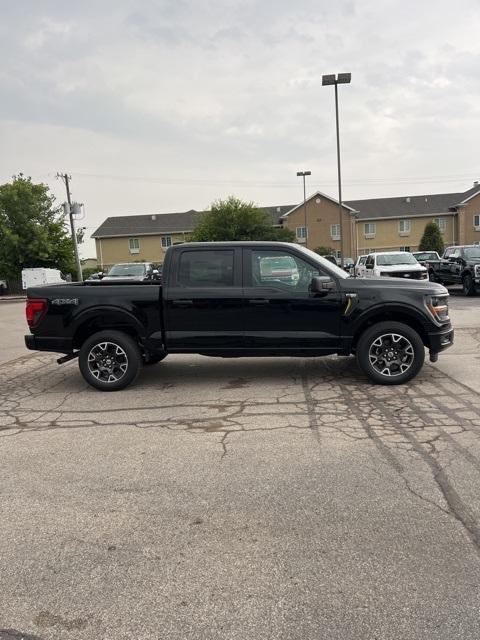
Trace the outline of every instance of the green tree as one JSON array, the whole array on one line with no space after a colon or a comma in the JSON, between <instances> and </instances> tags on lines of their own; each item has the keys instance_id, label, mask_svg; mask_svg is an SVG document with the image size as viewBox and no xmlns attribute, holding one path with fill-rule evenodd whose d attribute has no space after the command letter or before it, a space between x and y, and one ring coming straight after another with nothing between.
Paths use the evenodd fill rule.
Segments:
<instances>
[{"instance_id":1,"label":"green tree","mask_svg":"<svg viewBox=\"0 0 480 640\"><path fill-rule=\"evenodd\" d=\"M213 202L210 210L204 213L191 236L191 241L229 241L274 240L292 242L295 236L291 230L284 228L277 228L272 225L272 221L269 215L260 209L252 202L246 202L230 195L226 200L218 200Z\"/></svg>"},{"instance_id":2,"label":"green tree","mask_svg":"<svg viewBox=\"0 0 480 640\"><path fill-rule=\"evenodd\" d=\"M314 251L321 256L330 255L334 254L335 250L329 247L324 246L320 246L316 248L315 247Z\"/></svg>"},{"instance_id":3,"label":"green tree","mask_svg":"<svg viewBox=\"0 0 480 640\"><path fill-rule=\"evenodd\" d=\"M34 184L29 177L20 174L13 177L12 182L0 185L0 274L6 277L17 278L24 267L46 267L57 268L65 273L74 271L74 260L73 245L65 226L64 216L60 209L54 206L54 197L50 194L48 186L44 184Z\"/></svg>"},{"instance_id":4,"label":"green tree","mask_svg":"<svg viewBox=\"0 0 480 640\"><path fill-rule=\"evenodd\" d=\"M419 248L420 251L437 251L441 256L444 250L444 244L439 227L435 222L429 222L425 227L423 235L420 241Z\"/></svg>"}]
</instances>

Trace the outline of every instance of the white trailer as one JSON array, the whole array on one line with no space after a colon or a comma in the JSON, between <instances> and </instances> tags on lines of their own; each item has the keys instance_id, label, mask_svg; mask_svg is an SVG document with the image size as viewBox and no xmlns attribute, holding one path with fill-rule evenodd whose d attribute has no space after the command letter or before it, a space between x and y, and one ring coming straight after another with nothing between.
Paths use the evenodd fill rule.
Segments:
<instances>
[{"instance_id":1,"label":"white trailer","mask_svg":"<svg viewBox=\"0 0 480 640\"><path fill-rule=\"evenodd\" d=\"M27 268L22 270L22 288L25 290L30 287L64 283L66 281L62 278L60 270L48 268Z\"/></svg>"}]
</instances>

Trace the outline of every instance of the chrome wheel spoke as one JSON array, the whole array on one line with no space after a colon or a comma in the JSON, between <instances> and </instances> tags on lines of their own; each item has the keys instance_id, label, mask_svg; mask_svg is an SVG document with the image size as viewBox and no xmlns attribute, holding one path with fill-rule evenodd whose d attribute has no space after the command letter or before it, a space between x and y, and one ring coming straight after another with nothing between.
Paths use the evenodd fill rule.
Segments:
<instances>
[{"instance_id":1,"label":"chrome wheel spoke","mask_svg":"<svg viewBox=\"0 0 480 640\"><path fill-rule=\"evenodd\" d=\"M415 356L413 345L404 335L393 333L380 335L371 343L368 355L370 364L375 371L386 377L391 377L401 375L408 371L414 362Z\"/></svg>"},{"instance_id":2,"label":"chrome wheel spoke","mask_svg":"<svg viewBox=\"0 0 480 640\"><path fill-rule=\"evenodd\" d=\"M116 343L106 341L93 346L87 357L87 363L90 373L99 381L111 384L120 380L126 374L128 367L128 358L124 349Z\"/></svg>"}]
</instances>

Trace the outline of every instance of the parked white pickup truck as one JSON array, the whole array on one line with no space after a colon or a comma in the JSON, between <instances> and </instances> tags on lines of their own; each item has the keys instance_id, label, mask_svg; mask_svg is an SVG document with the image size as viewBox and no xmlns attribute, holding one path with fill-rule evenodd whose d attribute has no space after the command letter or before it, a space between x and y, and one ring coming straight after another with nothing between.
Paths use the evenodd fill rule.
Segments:
<instances>
[{"instance_id":1,"label":"parked white pickup truck","mask_svg":"<svg viewBox=\"0 0 480 640\"><path fill-rule=\"evenodd\" d=\"M410 252L378 252L369 254L365 263L365 277L389 277L404 278L420 280L428 280L428 273L426 268L420 264Z\"/></svg>"}]
</instances>

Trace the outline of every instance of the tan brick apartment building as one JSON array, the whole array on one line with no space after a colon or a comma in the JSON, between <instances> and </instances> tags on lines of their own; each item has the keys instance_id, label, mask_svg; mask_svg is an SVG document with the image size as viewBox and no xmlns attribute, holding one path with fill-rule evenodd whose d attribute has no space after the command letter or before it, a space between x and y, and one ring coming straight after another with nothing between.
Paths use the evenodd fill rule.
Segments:
<instances>
[{"instance_id":1,"label":"tan brick apartment building","mask_svg":"<svg viewBox=\"0 0 480 640\"><path fill-rule=\"evenodd\" d=\"M344 236L344 255L353 257L372 251L405 249L413 251L417 249L426 224L434 220L439 226L446 245L480 243L480 184L475 184L466 192L346 201L343 206L342 228ZM98 263L104 267L119 262L147 261L162 262L165 251L170 245L186 241L198 222L201 212L191 210L186 212L161 214L109 217L91 236L95 238ZM306 204L262 207L272 217L272 224L285 226L293 230L299 243L313 249L319 246L329 247L338 252L340 247L339 210L337 200L318 191L308 198Z\"/></svg>"}]
</instances>

